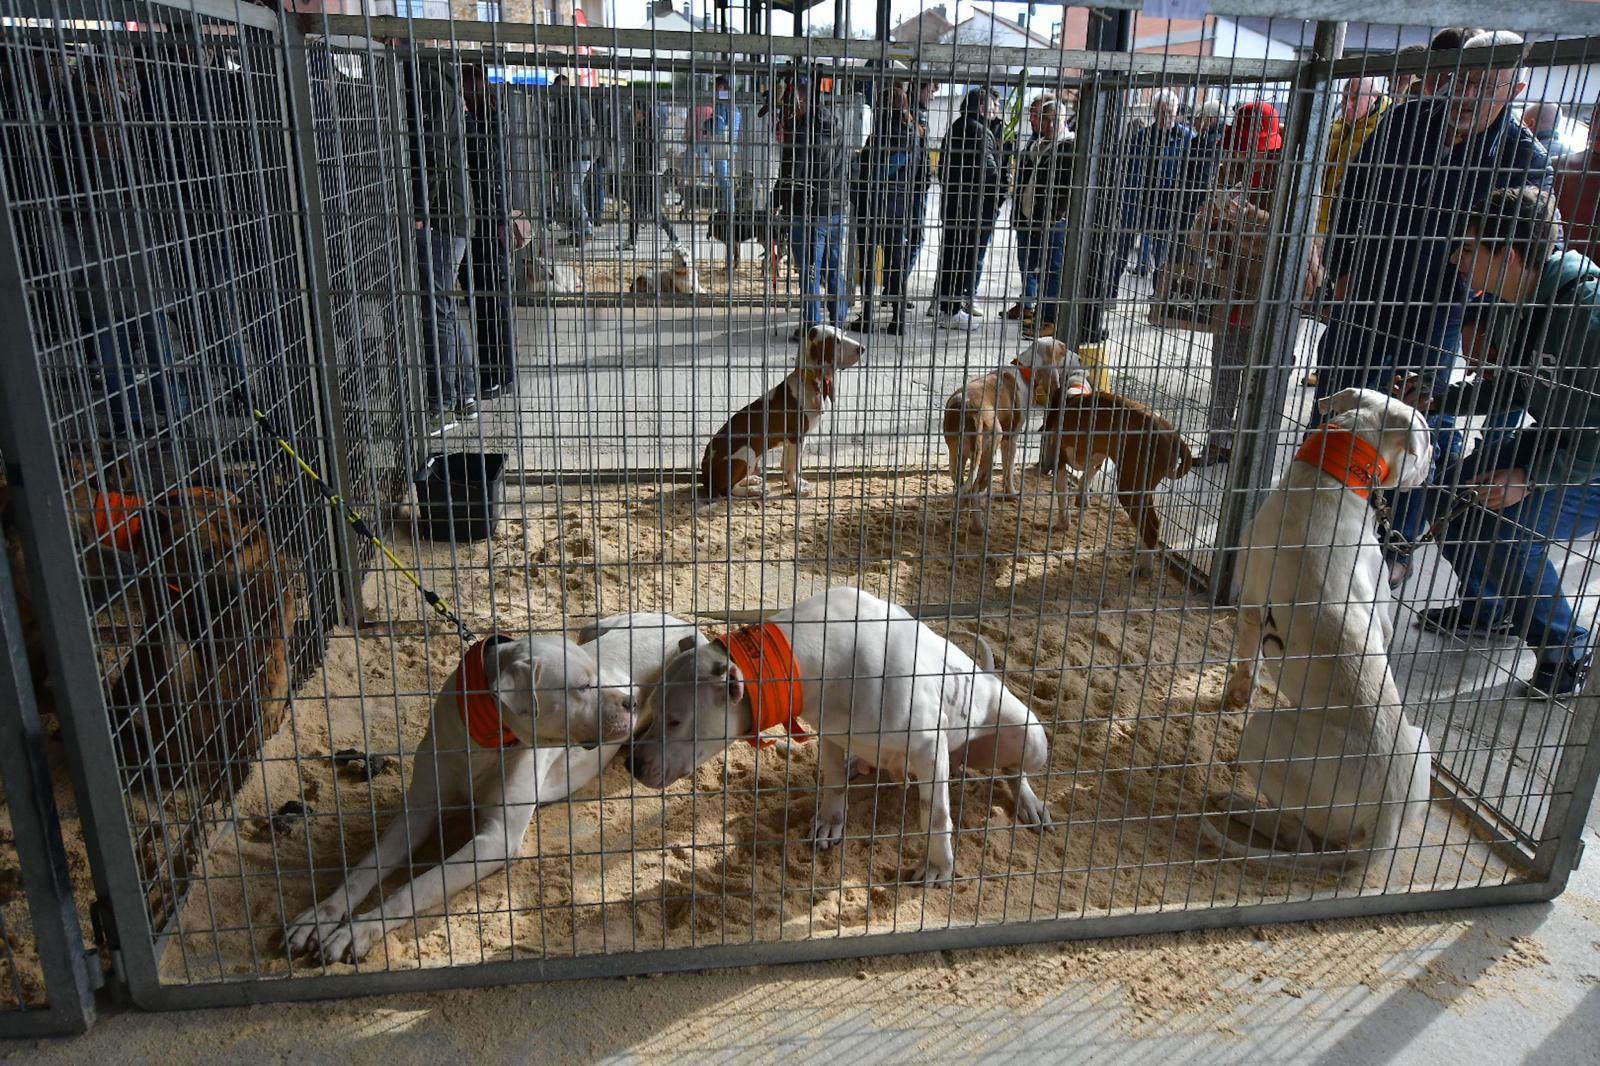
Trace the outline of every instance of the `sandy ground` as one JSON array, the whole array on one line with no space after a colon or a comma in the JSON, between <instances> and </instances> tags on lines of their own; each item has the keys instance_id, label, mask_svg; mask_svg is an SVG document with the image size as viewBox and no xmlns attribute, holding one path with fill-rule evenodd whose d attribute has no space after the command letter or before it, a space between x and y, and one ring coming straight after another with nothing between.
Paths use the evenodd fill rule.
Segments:
<instances>
[{"instance_id":1,"label":"sandy ground","mask_svg":"<svg viewBox=\"0 0 1600 1066\"><path fill-rule=\"evenodd\" d=\"M99 1061L166 1066L219 1061L321 1063L550 1063L915 1062L1079 1062L1364 1064L1593 1063L1600 1041L1600 870L1591 862L1558 903L951 953L928 953L853 961L524 986L168 1014L115 1013L77 1040L0 1044L6 1061L48 1064Z\"/></svg>"},{"instance_id":2,"label":"sandy ground","mask_svg":"<svg viewBox=\"0 0 1600 1066\"><path fill-rule=\"evenodd\" d=\"M815 499L695 508L680 488L564 488L560 500L513 509L492 542L455 551L429 544L417 553L429 581L456 600L477 632L554 628L566 619L633 609L680 612L777 608L829 585L853 581L907 605L980 604L981 630L1003 656L1006 682L1040 714L1052 736L1052 767L1041 789L1057 826L1044 834L1013 827L1004 795L989 779L970 779L955 791L958 884L929 892L899 883L921 854L910 832L918 799L897 783L856 782L844 848L817 858L801 840L816 802L814 745L787 758L741 745L664 794L637 787L619 765L574 802L544 808L519 861L451 901L445 918L429 917L392 934L367 967L413 968L497 959L761 940L818 938L1169 907L1201 907L1359 890L1350 880L1219 861L1197 839L1196 815L1207 795L1227 788L1240 717L1219 708L1232 622L1172 579L1129 581L1131 528L1104 500L1092 504L1081 525L1050 535L1041 494L996 507L989 537L952 538L938 485L905 477L832 480ZM322 671L298 693L291 724L267 745L263 766L242 785L236 811L222 815L164 968L174 983L290 968L277 942L282 923L310 901L334 886L400 804L401 773L379 774L372 786L332 768L329 753L350 746L377 754L407 755L423 734L433 693L457 663L460 645L441 629L420 630L415 596L392 575L374 596L379 627L336 639ZM1389 888L1499 882L1505 875L1439 808L1424 846L1403 855ZM314 811L308 821L274 831L266 817L293 800ZM440 853L430 840L418 858Z\"/></svg>"}]
</instances>

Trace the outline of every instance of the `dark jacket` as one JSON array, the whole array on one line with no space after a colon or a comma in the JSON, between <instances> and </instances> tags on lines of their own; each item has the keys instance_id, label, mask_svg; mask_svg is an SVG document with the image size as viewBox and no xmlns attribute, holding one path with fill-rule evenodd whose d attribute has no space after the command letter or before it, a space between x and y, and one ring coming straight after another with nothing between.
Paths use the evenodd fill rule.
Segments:
<instances>
[{"instance_id":1,"label":"dark jacket","mask_svg":"<svg viewBox=\"0 0 1600 1066\"><path fill-rule=\"evenodd\" d=\"M780 163L780 179L784 186L787 210L795 217L821 218L843 213L849 181L851 156L839 135L837 125L822 104L813 101L803 118L789 117Z\"/></svg>"},{"instance_id":2,"label":"dark jacket","mask_svg":"<svg viewBox=\"0 0 1600 1066\"><path fill-rule=\"evenodd\" d=\"M511 208L507 192L507 162L505 150L504 117L498 100L484 99L477 110L467 113L466 130L466 157L473 203L477 216L476 235L486 237L497 235Z\"/></svg>"},{"instance_id":3,"label":"dark jacket","mask_svg":"<svg viewBox=\"0 0 1600 1066\"><path fill-rule=\"evenodd\" d=\"M454 63L447 59L417 59L407 84L411 118L413 198L416 216L438 232L464 237L472 235L472 205L466 163L465 109Z\"/></svg>"},{"instance_id":4,"label":"dark jacket","mask_svg":"<svg viewBox=\"0 0 1600 1066\"><path fill-rule=\"evenodd\" d=\"M1141 229L1159 231L1173 224L1172 213L1175 208L1182 210L1187 204L1188 183L1191 179L1192 148L1195 136L1189 125L1179 122L1165 131L1157 129L1154 122L1136 131L1128 140L1123 171L1124 209L1126 219L1137 221Z\"/></svg>"},{"instance_id":5,"label":"dark jacket","mask_svg":"<svg viewBox=\"0 0 1600 1066\"><path fill-rule=\"evenodd\" d=\"M1491 190L1531 183L1549 189L1551 178L1548 156L1531 133L1512 118L1508 107L1486 132L1455 145L1444 145L1446 100L1424 98L1393 107L1350 162L1330 218L1325 260L1329 279L1349 276L1345 302L1333 310L1341 319L1371 327L1375 333L1420 345L1439 346L1452 325L1461 321L1468 296L1467 284L1448 258L1471 212Z\"/></svg>"},{"instance_id":6,"label":"dark jacket","mask_svg":"<svg viewBox=\"0 0 1600 1066\"><path fill-rule=\"evenodd\" d=\"M570 165L591 159L594 124L590 106L578 90L570 85L552 87L548 123L552 159L559 165Z\"/></svg>"},{"instance_id":7,"label":"dark jacket","mask_svg":"<svg viewBox=\"0 0 1600 1066\"><path fill-rule=\"evenodd\" d=\"M1600 479L1600 267L1578 252L1567 251L1552 257L1544 266L1533 298L1510 317L1500 346L1504 359L1491 373L1450 387L1441 398L1438 411L1454 414L1487 414L1525 410L1533 417L1540 442L1539 454L1527 471L1529 483L1536 487L1585 483Z\"/></svg>"},{"instance_id":8,"label":"dark jacket","mask_svg":"<svg viewBox=\"0 0 1600 1066\"><path fill-rule=\"evenodd\" d=\"M883 122L880 116L858 157L851 189L851 209L858 221L877 220L901 221L913 217L913 205L927 195L930 167L926 144L917 123L898 116Z\"/></svg>"},{"instance_id":9,"label":"dark jacket","mask_svg":"<svg viewBox=\"0 0 1600 1066\"><path fill-rule=\"evenodd\" d=\"M940 161L940 176L943 193L944 219L993 223L1004 199L1005 177L1000 145L990 124L969 109L953 122L946 135Z\"/></svg>"},{"instance_id":10,"label":"dark jacket","mask_svg":"<svg viewBox=\"0 0 1600 1066\"><path fill-rule=\"evenodd\" d=\"M1017 166L1016 194L1013 201L1015 216L1019 224L1036 223L1044 227L1065 218L1068 210L1075 155L1075 138L1069 134L1049 144L1040 144L1036 138L1020 154Z\"/></svg>"}]
</instances>

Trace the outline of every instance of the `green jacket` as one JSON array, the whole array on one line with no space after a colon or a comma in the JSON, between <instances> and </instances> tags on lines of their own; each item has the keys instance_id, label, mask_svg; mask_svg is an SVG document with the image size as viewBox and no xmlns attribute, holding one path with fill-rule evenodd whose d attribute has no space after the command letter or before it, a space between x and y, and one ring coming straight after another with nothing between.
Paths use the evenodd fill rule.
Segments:
<instances>
[{"instance_id":1,"label":"green jacket","mask_svg":"<svg viewBox=\"0 0 1600 1066\"><path fill-rule=\"evenodd\" d=\"M1600 480L1600 267L1578 252L1568 251L1552 257L1543 268L1533 298L1495 324L1495 337L1503 361L1489 381L1475 380L1454 385L1444 395L1436 411L1448 414L1488 414L1526 410L1537 424L1530 432L1541 433L1541 447L1527 474L1531 485L1544 487Z\"/></svg>"}]
</instances>

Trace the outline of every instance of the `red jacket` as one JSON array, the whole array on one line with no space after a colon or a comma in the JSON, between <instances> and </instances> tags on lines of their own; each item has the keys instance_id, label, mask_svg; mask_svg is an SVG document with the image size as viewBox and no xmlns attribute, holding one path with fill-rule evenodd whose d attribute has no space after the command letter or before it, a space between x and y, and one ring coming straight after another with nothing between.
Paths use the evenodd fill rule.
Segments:
<instances>
[{"instance_id":1,"label":"red jacket","mask_svg":"<svg viewBox=\"0 0 1600 1066\"><path fill-rule=\"evenodd\" d=\"M1600 201L1600 174L1589 170L1592 157L1595 165L1600 165L1600 154L1591 151L1574 153L1558 161L1554 168L1554 189L1558 208L1563 219L1567 248L1581 252L1593 261L1600 250L1600 219L1597 215L1597 205Z\"/></svg>"}]
</instances>

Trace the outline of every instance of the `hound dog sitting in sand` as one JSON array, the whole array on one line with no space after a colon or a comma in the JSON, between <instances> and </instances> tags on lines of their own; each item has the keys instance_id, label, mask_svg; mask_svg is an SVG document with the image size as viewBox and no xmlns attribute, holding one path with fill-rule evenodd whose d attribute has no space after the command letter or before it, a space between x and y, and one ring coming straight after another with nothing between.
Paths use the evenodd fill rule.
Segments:
<instances>
[{"instance_id":1,"label":"hound dog sitting in sand","mask_svg":"<svg viewBox=\"0 0 1600 1066\"><path fill-rule=\"evenodd\" d=\"M1431 751L1425 734L1407 721L1388 657L1393 630L1393 604L1379 538L1375 492L1420 487L1427 477L1431 455L1429 427L1420 413L1398 400L1372 390L1348 389L1320 402L1330 421L1310 434L1245 531L1239 580L1238 659L1226 691L1230 705L1249 706L1263 659L1276 682L1278 705L1250 710L1240 739L1237 766L1255 779L1256 796L1232 794L1223 808L1228 818L1271 845L1245 844L1204 819L1206 835L1229 855L1301 854L1338 866L1396 848L1404 820L1425 814L1431 778Z\"/></svg>"}]
</instances>

